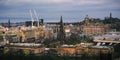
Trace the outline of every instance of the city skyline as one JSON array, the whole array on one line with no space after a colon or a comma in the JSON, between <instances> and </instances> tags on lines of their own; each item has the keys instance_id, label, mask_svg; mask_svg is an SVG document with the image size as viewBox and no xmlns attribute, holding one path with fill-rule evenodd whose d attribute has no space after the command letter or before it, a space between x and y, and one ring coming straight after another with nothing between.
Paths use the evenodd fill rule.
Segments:
<instances>
[{"instance_id":1,"label":"city skyline","mask_svg":"<svg viewBox=\"0 0 120 60\"><path fill-rule=\"evenodd\" d=\"M31 10L35 9L39 17L43 19L47 22L51 21L51 22L55 21L53 22L59 22L59 18L62 14L63 18L63 21L66 22L77 22L81 21L86 17L84 16L89 15L90 19L91 17L94 18L99 18L104 19L104 17L109 17L110 12L111 12L113 17L115 17L120 18L120 13L119 15L120 10L120 6L119 6L120 1L118 0L75 0L77 1L71 0L33 0L35 1L31 0L0 0L0 22L8 22L9 18L10 18L12 22L17 22L30 21L31 19L29 11L29 10L33 9Z\"/></svg>"}]
</instances>

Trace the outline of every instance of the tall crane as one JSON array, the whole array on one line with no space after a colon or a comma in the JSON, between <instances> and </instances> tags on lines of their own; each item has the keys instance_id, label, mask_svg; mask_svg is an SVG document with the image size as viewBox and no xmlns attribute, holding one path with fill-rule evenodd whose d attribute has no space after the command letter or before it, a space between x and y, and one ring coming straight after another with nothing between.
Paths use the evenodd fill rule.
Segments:
<instances>
[{"instance_id":1,"label":"tall crane","mask_svg":"<svg viewBox=\"0 0 120 60\"><path fill-rule=\"evenodd\" d=\"M34 21L31 9L30 12L29 10L32 22L32 28L33 26Z\"/></svg>"},{"instance_id":2,"label":"tall crane","mask_svg":"<svg viewBox=\"0 0 120 60\"><path fill-rule=\"evenodd\" d=\"M39 19L35 9L33 10L36 18L38 22L38 24L37 24L39 28Z\"/></svg>"}]
</instances>

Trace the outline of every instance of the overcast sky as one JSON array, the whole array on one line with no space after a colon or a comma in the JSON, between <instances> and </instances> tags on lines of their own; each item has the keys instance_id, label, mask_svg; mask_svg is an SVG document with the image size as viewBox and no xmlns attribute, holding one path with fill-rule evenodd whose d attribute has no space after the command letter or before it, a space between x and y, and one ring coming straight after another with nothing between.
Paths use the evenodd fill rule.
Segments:
<instances>
[{"instance_id":1,"label":"overcast sky","mask_svg":"<svg viewBox=\"0 0 120 60\"><path fill-rule=\"evenodd\" d=\"M113 17L117 17L120 18L120 0L0 0L0 22L4 22L8 21L6 19L10 18L13 22L18 22L28 20L30 20L31 17L30 16L29 10L31 10L35 9L39 17L44 19L46 21L52 21L50 22L56 21L54 22L59 21L61 15L63 16L63 20L66 22L76 22L81 21L86 17L84 16L89 15L90 18L99 18L103 19L105 17L109 16L110 11L111 12L113 16Z\"/></svg>"}]
</instances>

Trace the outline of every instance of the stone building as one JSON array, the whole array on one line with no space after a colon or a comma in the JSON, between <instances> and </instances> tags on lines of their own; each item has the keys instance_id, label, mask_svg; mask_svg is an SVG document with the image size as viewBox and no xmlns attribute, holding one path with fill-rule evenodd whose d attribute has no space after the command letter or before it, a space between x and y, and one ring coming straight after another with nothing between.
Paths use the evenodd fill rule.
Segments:
<instances>
[{"instance_id":1,"label":"stone building","mask_svg":"<svg viewBox=\"0 0 120 60\"><path fill-rule=\"evenodd\" d=\"M74 46L65 46L58 48L58 54L62 56L70 56L74 55L76 50Z\"/></svg>"},{"instance_id":2,"label":"stone building","mask_svg":"<svg viewBox=\"0 0 120 60\"><path fill-rule=\"evenodd\" d=\"M62 56L73 56L86 55L99 55L101 53L105 54L112 53L115 51L113 50L115 49L104 46L90 46L92 47L86 46L79 46L65 45L67 46L63 46L59 48L58 49L58 54Z\"/></svg>"},{"instance_id":3,"label":"stone building","mask_svg":"<svg viewBox=\"0 0 120 60\"><path fill-rule=\"evenodd\" d=\"M15 34L19 37L20 37L21 42L37 42L37 40L41 40L49 39L53 38L53 30L51 30L47 29L42 26L36 27L29 27L21 26L19 27L11 28L11 30L5 31L5 34ZM40 42L41 41L39 41L39 42Z\"/></svg>"},{"instance_id":4,"label":"stone building","mask_svg":"<svg viewBox=\"0 0 120 60\"><path fill-rule=\"evenodd\" d=\"M89 19L88 14L85 18L83 27L82 28L83 33L87 35L101 35L108 31L109 29L109 25L107 25L103 24L100 20L94 19L93 18Z\"/></svg>"},{"instance_id":5,"label":"stone building","mask_svg":"<svg viewBox=\"0 0 120 60\"><path fill-rule=\"evenodd\" d=\"M20 52L20 51L25 54L26 52L30 54L30 53L38 55L36 54L42 54L44 52L45 48L45 47L40 44L26 43L12 43L9 45L5 45L4 48L4 53L8 53L13 52L13 53L12 54L16 54L18 53L14 53L15 52L21 53Z\"/></svg>"}]
</instances>

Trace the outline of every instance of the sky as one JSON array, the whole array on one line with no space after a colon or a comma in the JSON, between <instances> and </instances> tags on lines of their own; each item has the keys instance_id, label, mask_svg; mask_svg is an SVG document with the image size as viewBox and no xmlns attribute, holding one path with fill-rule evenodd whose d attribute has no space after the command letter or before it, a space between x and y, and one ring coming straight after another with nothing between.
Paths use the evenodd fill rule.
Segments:
<instances>
[{"instance_id":1,"label":"sky","mask_svg":"<svg viewBox=\"0 0 120 60\"><path fill-rule=\"evenodd\" d=\"M104 17L108 17L111 11L113 17L115 17L120 18L120 0L0 0L0 22L6 22L10 19L13 22L19 22L30 21L31 19L30 12L29 12L31 9L32 13L32 14L34 18L34 20L36 20L35 15L33 12L33 10L35 10L39 18L45 19L43 20L46 22L59 22L60 18L60 16L63 16L63 21L66 22L78 22L84 20L85 16L87 15L91 18L99 18L104 19Z\"/></svg>"}]
</instances>

